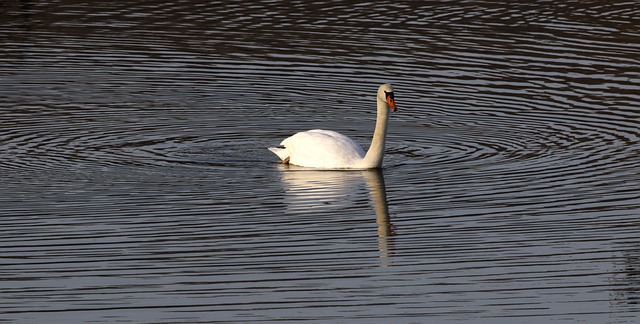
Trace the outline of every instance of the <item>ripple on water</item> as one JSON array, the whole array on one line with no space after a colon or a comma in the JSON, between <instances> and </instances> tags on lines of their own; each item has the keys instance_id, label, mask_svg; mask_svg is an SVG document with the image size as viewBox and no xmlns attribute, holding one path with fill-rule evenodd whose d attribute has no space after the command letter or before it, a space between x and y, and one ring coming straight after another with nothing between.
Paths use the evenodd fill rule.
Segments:
<instances>
[{"instance_id":1,"label":"ripple on water","mask_svg":"<svg viewBox=\"0 0 640 324\"><path fill-rule=\"evenodd\" d=\"M517 319L630 322L637 318L638 229L639 92L637 6L633 1L538 1L526 3L432 2L311 3L307 1L203 4L184 1L163 3L59 2L10 3L1 16L0 79L0 158L3 265L3 317L18 321L76 321L114 320L170 322L344 320L407 320L430 318L496 323ZM368 145L375 117L373 94L378 83L393 81L400 111L392 115L383 172L318 172L280 165L265 148L298 131L322 127L334 129Z\"/></svg>"}]
</instances>

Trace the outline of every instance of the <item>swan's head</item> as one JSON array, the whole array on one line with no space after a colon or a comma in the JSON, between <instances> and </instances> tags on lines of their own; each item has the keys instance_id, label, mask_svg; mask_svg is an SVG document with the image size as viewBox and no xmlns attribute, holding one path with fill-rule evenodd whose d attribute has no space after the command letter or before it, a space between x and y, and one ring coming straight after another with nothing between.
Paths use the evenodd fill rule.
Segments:
<instances>
[{"instance_id":1,"label":"swan's head","mask_svg":"<svg viewBox=\"0 0 640 324\"><path fill-rule=\"evenodd\" d=\"M386 83L386 84L381 85L378 90L378 100L385 102L386 102L389 107L391 111L396 112L397 110L395 103L394 96L393 88L392 88L391 84Z\"/></svg>"}]
</instances>

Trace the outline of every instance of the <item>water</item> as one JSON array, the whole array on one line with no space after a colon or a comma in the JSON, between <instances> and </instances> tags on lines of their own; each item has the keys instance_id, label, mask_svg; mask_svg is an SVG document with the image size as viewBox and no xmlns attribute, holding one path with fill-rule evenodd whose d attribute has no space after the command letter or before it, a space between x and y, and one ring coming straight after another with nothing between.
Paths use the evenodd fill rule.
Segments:
<instances>
[{"instance_id":1,"label":"water","mask_svg":"<svg viewBox=\"0 0 640 324\"><path fill-rule=\"evenodd\" d=\"M640 199L639 184L640 130L640 8L635 1L537 1L525 3L469 1L343 3L325 2L158 2L62 1L5 1L0 8L0 167L1 321L9 323L136 322L387 322L547 323L551 322L634 323L640 320ZM265 148L300 130L323 128L340 131L367 147L373 129L376 88L383 82L393 82L399 111L392 115L383 171L311 171L283 165Z\"/></svg>"}]
</instances>

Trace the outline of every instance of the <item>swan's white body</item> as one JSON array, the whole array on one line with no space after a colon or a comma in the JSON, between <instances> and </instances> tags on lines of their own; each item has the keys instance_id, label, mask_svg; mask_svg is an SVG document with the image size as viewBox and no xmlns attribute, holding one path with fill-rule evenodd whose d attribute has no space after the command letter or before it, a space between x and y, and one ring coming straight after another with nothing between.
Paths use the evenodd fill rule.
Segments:
<instances>
[{"instance_id":1,"label":"swan's white body","mask_svg":"<svg viewBox=\"0 0 640 324\"><path fill-rule=\"evenodd\" d=\"M396 111L392 86L388 84L384 84L379 87L377 97L377 116L376 125L371 145L366 154L361 147L350 138L335 131L316 129L297 133L281 142L282 148L268 148L273 152L284 162L299 166L328 169L365 169L380 168L383 160L389 114L389 110Z\"/></svg>"}]
</instances>

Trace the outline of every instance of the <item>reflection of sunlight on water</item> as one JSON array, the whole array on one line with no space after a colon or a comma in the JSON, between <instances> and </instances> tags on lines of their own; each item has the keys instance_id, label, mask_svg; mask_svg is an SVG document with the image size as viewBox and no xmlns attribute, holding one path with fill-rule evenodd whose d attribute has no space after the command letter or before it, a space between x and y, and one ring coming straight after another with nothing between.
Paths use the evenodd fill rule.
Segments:
<instances>
[{"instance_id":1,"label":"reflection of sunlight on water","mask_svg":"<svg viewBox=\"0 0 640 324\"><path fill-rule=\"evenodd\" d=\"M396 234L390 220L383 173L379 170L355 171L343 171L313 170L293 166L283 165L284 170L281 179L285 185L287 209L292 210L307 210L326 206L351 204L359 200L364 177L375 210L380 258L385 261L384 265L388 267L388 259L391 255L392 247L389 238Z\"/></svg>"}]
</instances>

